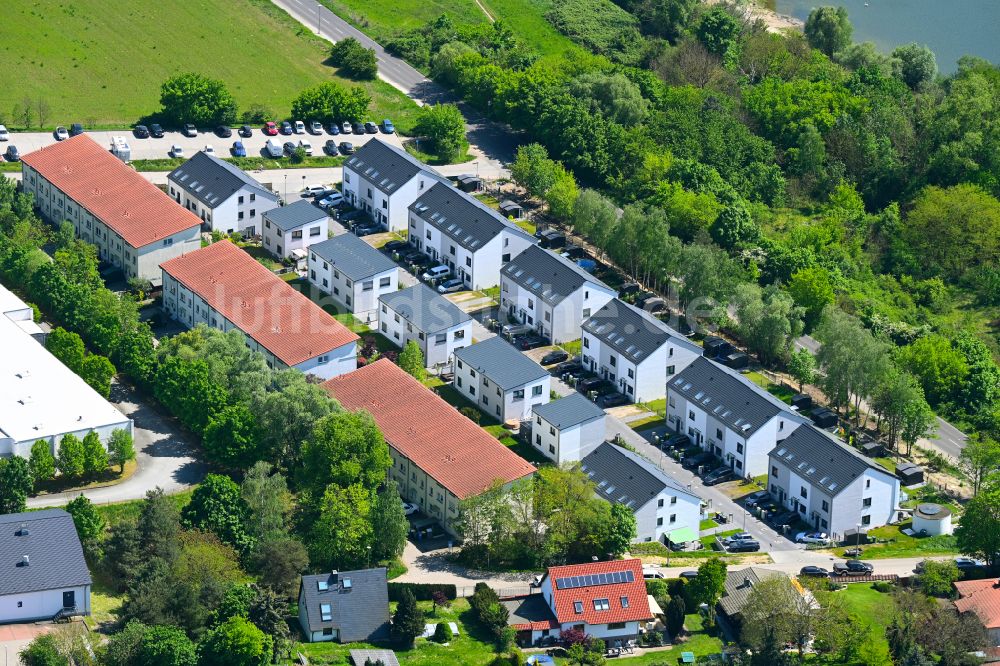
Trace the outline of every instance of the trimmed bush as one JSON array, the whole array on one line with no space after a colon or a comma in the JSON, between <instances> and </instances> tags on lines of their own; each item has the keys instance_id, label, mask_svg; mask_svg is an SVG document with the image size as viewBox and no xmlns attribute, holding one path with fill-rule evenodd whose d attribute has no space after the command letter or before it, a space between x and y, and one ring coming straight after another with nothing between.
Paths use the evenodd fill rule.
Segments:
<instances>
[{"instance_id":1,"label":"trimmed bush","mask_svg":"<svg viewBox=\"0 0 1000 666\"><path fill-rule=\"evenodd\" d=\"M405 589L409 589L418 601L432 601L435 592L442 592L448 600L455 600L457 596L457 590L455 585L451 584L434 584L406 583L388 582L388 588L389 600L399 602L401 593Z\"/></svg>"}]
</instances>

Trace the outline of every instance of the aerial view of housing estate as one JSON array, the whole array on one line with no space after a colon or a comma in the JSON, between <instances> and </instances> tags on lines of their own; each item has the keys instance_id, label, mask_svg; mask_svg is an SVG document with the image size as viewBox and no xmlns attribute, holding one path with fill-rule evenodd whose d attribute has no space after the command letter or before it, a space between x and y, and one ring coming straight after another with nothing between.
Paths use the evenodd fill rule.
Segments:
<instances>
[{"instance_id":1,"label":"aerial view of housing estate","mask_svg":"<svg viewBox=\"0 0 1000 666\"><path fill-rule=\"evenodd\" d=\"M0 666L676 666L972 666L1000 662L1000 3L834 0L824 7L801 0L276 0L5 0L0 18Z\"/></svg>"}]
</instances>

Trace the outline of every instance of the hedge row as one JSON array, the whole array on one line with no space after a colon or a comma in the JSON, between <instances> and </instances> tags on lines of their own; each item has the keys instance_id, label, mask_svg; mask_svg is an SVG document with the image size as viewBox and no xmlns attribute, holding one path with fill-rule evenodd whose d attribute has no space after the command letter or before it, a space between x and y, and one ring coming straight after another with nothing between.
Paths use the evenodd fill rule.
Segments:
<instances>
[{"instance_id":1,"label":"hedge row","mask_svg":"<svg viewBox=\"0 0 1000 666\"><path fill-rule=\"evenodd\" d=\"M443 592L447 599L451 600L455 600L457 596L457 590L455 585L451 584L431 584L388 582L388 589L389 600L398 602L401 594L404 589L409 589L418 601L428 601L432 600L433 594L438 591Z\"/></svg>"}]
</instances>

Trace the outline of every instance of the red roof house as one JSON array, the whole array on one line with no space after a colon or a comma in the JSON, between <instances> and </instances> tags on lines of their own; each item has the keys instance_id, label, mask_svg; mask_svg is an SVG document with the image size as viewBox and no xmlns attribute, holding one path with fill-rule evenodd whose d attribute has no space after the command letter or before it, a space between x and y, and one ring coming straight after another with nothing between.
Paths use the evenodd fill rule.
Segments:
<instances>
[{"instance_id":1,"label":"red roof house","mask_svg":"<svg viewBox=\"0 0 1000 666\"><path fill-rule=\"evenodd\" d=\"M958 581L953 584L960 597L954 603L957 610L961 613L971 612L976 614L987 631L992 645L1000 648L1000 578L989 578L991 579Z\"/></svg>"}]
</instances>

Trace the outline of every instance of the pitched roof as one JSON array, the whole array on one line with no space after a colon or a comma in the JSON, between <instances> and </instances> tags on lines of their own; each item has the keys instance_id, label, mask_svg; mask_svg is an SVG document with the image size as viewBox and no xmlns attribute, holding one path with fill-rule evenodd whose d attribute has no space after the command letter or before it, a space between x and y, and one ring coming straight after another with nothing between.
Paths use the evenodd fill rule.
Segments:
<instances>
[{"instance_id":1,"label":"pitched roof","mask_svg":"<svg viewBox=\"0 0 1000 666\"><path fill-rule=\"evenodd\" d=\"M649 605L642 570L642 562L638 559L629 559L550 567L546 575L551 580L553 592L552 609L560 623L583 623L597 625L611 623L648 620L653 617ZM594 600L608 600L608 610L597 610ZM615 576L614 580L625 580L625 582L611 582L610 576ZM575 607L578 601L582 605L579 613Z\"/></svg>"},{"instance_id":2,"label":"pitched roof","mask_svg":"<svg viewBox=\"0 0 1000 666\"><path fill-rule=\"evenodd\" d=\"M168 178L204 204L213 209L226 201L245 186L274 201L278 201L278 197L266 189L257 181L236 166L213 155L200 151L168 174Z\"/></svg>"},{"instance_id":3,"label":"pitched roof","mask_svg":"<svg viewBox=\"0 0 1000 666\"><path fill-rule=\"evenodd\" d=\"M359 336L352 332L315 304L231 242L224 240L165 262L160 266L164 271L202 298L237 327L289 367L357 340Z\"/></svg>"},{"instance_id":4,"label":"pitched roof","mask_svg":"<svg viewBox=\"0 0 1000 666\"><path fill-rule=\"evenodd\" d=\"M311 245L308 250L327 262L353 280L357 281L386 272L396 270L397 266L393 261L360 238L350 233L344 233L327 240Z\"/></svg>"},{"instance_id":5,"label":"pitched roof","mask_svg":"<svg viewBox=\"0 0 1000 666\"><path fill-rule=\"evenodd\" d=\"M719 604L725 614L730 617L738 616L745 607L754 586L767 579L774 578L783 578L791 584L790 578L785 574L781 572L753 567L749 567L734 571L728 571L725 579L723 595L720 599Z\"/></svg>"},{"instance_id":6,"label":"pitched roof","mask_svg":"<svg viewBox=\"0 0 1000 666\"><path fill-rule=\"evenodd\" d=\"M308 631L313 632L328 628L339 629L339 639L343 642L363 641L386 632L389 621L389 606L386 568L381 568L336 572L302 576L300 586L300 599L304 599ZM325 605L329 605L328 619L324 620Z\"/></svg>"},{"instance_id":7,"label":"pitched roof","mask_svg":"<svg viewBox=\"0 0 1000 666\"><path fill-rule=\"evenodd\" d=\"M387 649L349 649L351 661L355 666L366 666L369 662L374 664L380 661L385 666L400 666L398 659L393 650Z\"/></svg>"},{"instance_id":8,"label":"pitched roof","mask_svg":"<svg viewBox=\"0 0 1000 666\"><path fill-rule=\"evenodd\" d=\"M747 437L751 435L776 415L783 412L797 422L804 422L803 418L792 411L791 407L776 398L740 374L702 357L698 357L668 382L667 388L696 404L713 418L723 423L730 429Z\"/></svg>"},{"instance_id":9,"label":"pitched roof","mask_svg":"<svg viewBox=\"0 0 1000 666\"><path fill-rule=\"evenodd\" d=\"M301 199L293 203L266 211L263 217L283 231L287 232L308 224L327 219L327 213L314 205L311 200Z\"/></svg>"},{"instance_id":10,"label":"pitched roof","mask_svg":"<svg viewBox=\"0 0 1000 666\"><path fill-rule=\"evenodd\" d=\"M545 302L551 304L557 303L574 293L585 284L590 283L611 290L606 284L589 274L576 264L552 252L533 245L512 259L501 271L502 275L535 294Z\"/></svg>"},{"instance_id":11,"label":"pitched roof","mask_svg":"<svg viewBox=\"0 0 1000 666\"><path fill-rule=\"evenodd\" d=\"M1000 629L1000 578L990 578L992 579L957 581L954 585L959 594L959 599L955 600L956 609L960 612L974 612L982 622L984 627L988 629Z\"/></svg>"},{"instance_id":12,"label":"pitched roof","mask_svg":"<svg viewBox=\"0 0 1000 666\"><path fill-rule=\"evenodd\" d=\"M447 184L437 183L418 198L409 208L412 212L466 249L475 252L505 231L519 235L534 242L534 238L473 197Z\"/></svg>"},{"instance_id":13,"label":"pitched roof","mask_svg":"<svg viewBox=\"0 0 1000 666\"><path fill-rule=\"evenodd\" d=\"M702 349L687 340L684 336L649 314L615 298L582 323L582 329L636 364L641 363L669 341L673 342L700 354Z\"/></svg>"},{"instance_id":14,"label":"pitched roof","mask_svg":"<svg viewBox=\"0 0 1000 666\"><path fill-rule=\"evenodd\" d=\"M91 584L91 579L72 517L63 509L49 509L41 511L0 515L0 596L50 590ZM23 556L28 556L28 566L22 566Z\"/></svg>"},{"instance_id":15,"label":"pitched roof","mask_svg":"<svg viewBox=\"0 0 1000 666\"><path fill-rule=\"evenodd\" d=\"M328 381L322 386L347 409L363 409L370 412L389 444L460 499L465 499L483 492L497 480L506 483L533 474L535 468L483 430L432 391L387 359L382 359L374 363Z\"/></svg>"},{"instance_id":16,"label":"pitched roof","mask_svg":"<svg viewBox=\"0 0 1000 666\"><path fill-rule=\"evenodd\" d=\"M390 195L422 171L436 180L444 180L436 171L424 164L404 150L391 145L376 137L362 146L345 162L344 166L358 173L379 190Z\"/></svg>"},{"instance_id":17,"label":"pitched roof","mask_svg":"<svg viewBox=\"0 0 1000 666\"><path fill-rule=\"evenodd\" d=\"M581 470L597 485L596 492L602 499L627 506L633 513L657 497L667 488L699 500L694 493L668 476L654 465L637 454L609 443L604 442L581 460Z\"/></svg>"},{"instance_id":18,"label":"pitched roof","mask_svg":"<svg viewBox=\"0 0 1000 666\"><path fill-rule=\"evenodd\" d=\"M425 333L433 333L459 325L471 320L472 316L463 311L454 304L423 283L418 283L411 287L382 295L378 299L391 309L405 318L419 330Z\"/></svg>"},{"instance_id":19,"label":"pitched roof","mask_svg":"<svg viewBox=\"0 0 1000 666\"><path fill-rule=\"evenodd\" d=\"M47 146L22 157L22 161L118 234L131 246L138 248L193 227L200 227L202 220L178 204L160 189L98 144L85 133Z\"/></svg>"},{"instance_id":20,"label":"pitched roof","mask_svg":"<svg viewBox=\"0 0 1000 666\"><path fill-rule=\"evenodd\" d=\"M573 426L582 424L596 419L605 417L605 412L593 402L575 390L573 393L547 403L533 406L533 413L560 430Z\"/></svg>"},{"instance_id":21,"label":"pitched roof","mask_svg":"<svg viewBox=\"0 0 1000 666\"><path fill-rule=\"evenodd\" d=\"M889 471L846 444L809 424L805 424L796 428L768 454L779 460L798 476L818 487L825 493L836 496L869 469L875 470L895 479Z\"/></svg>"},{"instance_id":22,"label":"pitched roof","mask_svg":"<svg viewBox=\"0 0 1000 666\"><path fill-rule=\"evenodd\" d=\"M533 361L499 336L496 336L454 351L455 357L489 378L493 382L503 389L508 390L545 377L549 374L542 366Z\"/></svg>"}]
</instances>

